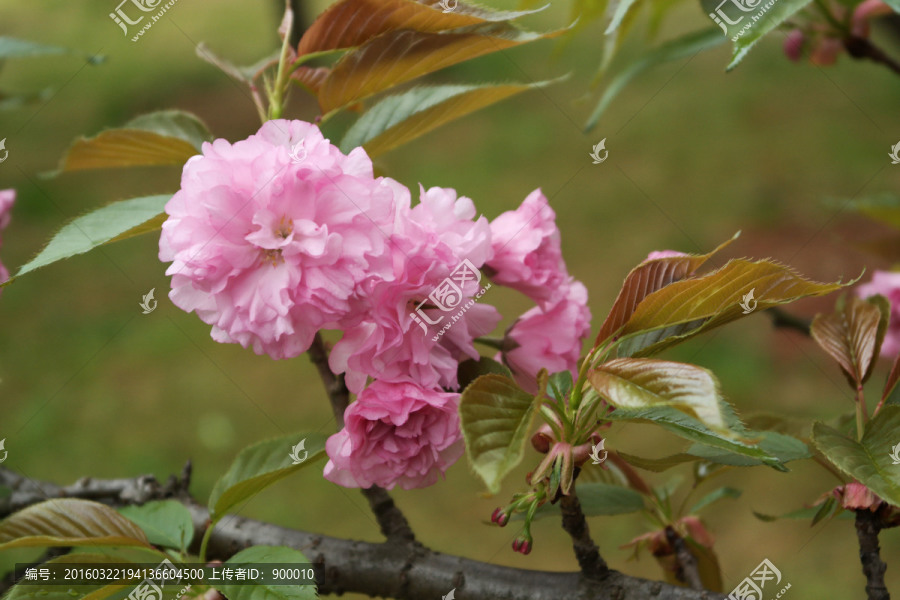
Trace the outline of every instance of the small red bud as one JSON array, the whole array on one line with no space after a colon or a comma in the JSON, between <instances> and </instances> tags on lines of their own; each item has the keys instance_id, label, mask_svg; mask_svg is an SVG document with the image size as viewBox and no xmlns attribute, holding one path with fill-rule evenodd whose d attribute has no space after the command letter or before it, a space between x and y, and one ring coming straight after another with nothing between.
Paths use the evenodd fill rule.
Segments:
<instances>
[{"instance_id":1,"label":"small red bud","mask_svg":"<svg viewBox=\"0 0 900 600\"><path fill-rule=\"evenodd\" d=\"M491 521L494 522L501 527L505 526L509 520L509 515L499 507L494 510L491 517Z\"/></svg>"},{"instance_id":2,"label":"small red bud","mask_svg":"<svg viewBox=\"0 0 900 600\"><path fill-rule=\"evenodd\" d=\"M533 545L531 539L521 537L517 537L512 543L512 547L514 551L526 555L530 553L532 549Z\"/></svg>"}]
</instances>

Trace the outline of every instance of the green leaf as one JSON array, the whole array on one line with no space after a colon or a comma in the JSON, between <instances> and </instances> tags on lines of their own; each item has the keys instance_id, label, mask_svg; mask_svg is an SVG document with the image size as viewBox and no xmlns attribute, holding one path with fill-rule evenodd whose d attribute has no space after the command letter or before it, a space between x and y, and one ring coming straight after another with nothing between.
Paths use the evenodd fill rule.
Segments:
<instances>
[{"instance_id":1,"label":"green leaf","mask_svg":"<svg viewBox=\"0 0 900 600\"><path fill-rule=\"evenodd\" d=\"M734 43L732 60L726 68L727 72L733 70L743 59L750 50L761 38L775 29L799 11L811 3L811 0L774 0L774 5L761 15L756 21L752 22L752 26L735 40L736 33L751 22L752 18L759 15L759 13L743 13L733 16L744 16L743 21L731 27L734 31L729 31L729 35ZM759 5L761 11L766 4L760 0Z\"/></svg>"},{"instance_id":2,"label":"green leaf","mask_svg":"<svg viewBox=\"0 0 900 600\"><path fill-rule=\"evenodd\" d=\"M327 436L316 433L299 433L257 443L242 450L227 471L218 481L212 491L208 505L212 518L219 518L236 505L250 498L263 489L307 466L323 455ZM290 455L292 448L302 440L305 440L305 450L308 454L306 460L294 465Z\"/></svg>"},{"instance_id":3,"label":"green leaf","mask_svg":"<svg viewBox=\"0 0 900 600\"><path fill-rule=\"evenodd\" d=\"M61 585L57 582L49 581L45 584L16 584L2 600L73 600L73 598L96 600L113 597L126 598L135 585L105 584L75 585L69 584ZM127 565L132 563L119 557L92 553L77 552L57 557L45 562L44 565L96 565L99 569L105 565ZM121 593L115 595L116 590Z\"/></svg>"},{"instance_id":4,"label":"green leaf","mask_svg":"<svg viewBox=\"0 0 900 600\"><path fill-rule=\"evenodd\" d=\"M595 127L601 117L615 98L632 79L650 68L662 63L692 57L700 52L716 46L726 41L717 27L716 29L707 29L689 34L675 40L663 44L646 54L617 73L606 86L597 105L585 124L584 131L589 131Z\"/></svg>"},{"instance_id":5,"label":"green leaf","mask_svg":"<svg viewBox=\"0 0 900 600\"><path fill-rule=\"evenodd\" d=\"M377 36L397 30L407 30L433 33L491 22L507 21L544 10L549 4L539 9L514 12L495 12L459 2L451 12L442 11L438 0L426 0L419 2L412 0L339 0L322 13L304 33L298 46L298 56L336 49L357 47Z\"/></svg>"},{"instance_id":6,"label":"green leaf","mask_svg":"<svg viewBox=\"0 0 900 600\"><path fill-rule=\"evenodd\" d=\"M641 494L631 489L615 485L598 482L576 483L576 493L578 497L583 511L586 516L605 516L632 513L644 509L644 500ZM561 514L559 503L554 504L546 503L535 512L535 520L546 517ZM517 514L518 519L524 518Z\"/></svg>"},{"instance_id":7,"label":"green leaf","mask_svg":"<svg viewBox=\"0 0 900 600\"><path fill-rule=\"evenodd\" d=\"M0 36L0 60L11 58L23 58L48 55L72 54L85 56L88 60L90 64L99 64L105 61L105 57L101 55L90 55L77 51L57 46L48 45L6 36Z\"/></svg>"},{"instance_id":8,"label":"green leaf","mask_svg":"<svg viewBox=\"0 0 900 600\"><path fill-rule=\"evenodd\" d=\"M445 124L524 91L545 86L553 82L540 82L529 84L442 85L417 87L382 100L365 112L349 129L340 144L341 149L347 153L354 148L363 146L371 157L377 156L419 137Z\"/></svg>"},{"instance_id":9,"label":"green leaf","mask_svg":"<svg viewBox=\"0 0 900 600\"><path fill-rule=\"evenodd\" d=\"M318 91L318 98L321 109L326 113L348 105L395 86L415 79L419 77L474 58L560 35L562 31L541 34L521 31L505 23L492 23L437 33L403 30L393 31L373 38L341 58L328 74Z\"/></svg>"},{"instance_id":10,"label":"green leaf","mask_svg":"<svg viewBox=\"0 0 900 600\"><path fill-rule=\"evenodd\" d=\"M835 466L867 487L882 499L896 506L900 506L900 470L893 463L891 456L893 446L900 442L897 438L900 431L900 406L885 406L867 423L862 440L858 442L843 435L838 431L819 422L814 424L812 438L813 443Z\"/></svg>"},{"instance_id":11,"label":"green leaf","mask_svg":"<svg viewBox=\"0 0 900 600\"><path fill-rule=\"evenodd\" d=\"M618 29L627 13L635 3L641 0L619 0L610 23L604 34L609 35Z\"/></svg>"},{"instance_id":12,"label":"green leaf","mask_svg":"<svg viewBox=\"0 0 900 600\"><path fill-rule=\"evenodd\" d=\"M732 434L725 434L711 429L695 418L670 406L657 406L640 409L631 409L617 408L604 418L614 421L634 421L652 423L660 426L683 438L720 449L758 459L764 464L780 470L785 470L776 457L770 455L754 442L760 440L752 438L752 432L745 431L729 405L722 401L720 408L730 431L742 433L742 437L736 437Z\"/></svg>"},{"instance_id":13,"label":"green leaf","mask_svg":"<svg viewBox=\"0 0 900 600\"><path fill-rule=\"evenodd\" d=\"M777 459L778 463L782 464L811 457L809 450L803 442L791 436L771 431L746 431L743 435L759 439L757 446L767 454ZM718 464L733 466L756 466L768 463L756 458L730 452L725 452L707 445L698 443L693 445L687 450L687 454Z\"/></svg>"},{"instance_id":14,"label":"green leaf","mask_svg":"<svg viewBox=\"0 0 900 600\"><path fill-rule=\"evenodd\" d=\"M689 254L643 261L629 272L606 319L601 327L594 345L598 346L615 335L627 322L640 302L650 294L672 283L693 275L707 260L734 241L740 235L740 231L731 238L707 254L699 255Z\"/></svg>"},{"instance_id":15,"label":"green leaf","mask_svg":"<svg viewBox=\"0 0 900 600\"><path fill-rule=\"evenodd\" d=\"M0 522L0 550L21 547L88 546L149 546L147 538L140 528L108 506L92 501L65 498L45 501L28 507L13 514Z\"/></svg>"},{"instance_id":16,"label":"green leaf","mask_svg":"<svg viewBox=\"0 0 900 600\"><path fill-rule=\"evenodd\" d=\"M820 509L820 507L810 507L796 510L782 515L769 515L753 511L754 516L765 522L772 522L781 519L804 520L809 520L813 519ZM838 514L836 518L850 520L855 518L854 514L849 511L843 511Z\"/></svg>"},{"instance_id":17,"label":"green leaf","mask_svg":"<svg viewBox=\"0 0 900 600\"><path fill-rule=\"evenodd\" d=\"M690 364L655 359L618 358L600 365L589 373L588 379L595 390L611 404L617 408L640 409L661 406L673 407L695 418L711 429L727 433L727 428L721 409L721 394L718 381L710 371Z\"/></svg>"},{"instance_id":18,"label":"green leaf","mask_svg":"<svg viewBox=\"0 0 900 600\"><path fill-rule=\"evenodd\" d=\"M118 509L119 513L138 525L145 532L150 543L159 546L185 551L189 546L194 534L193 522L190 511L180 502L173 500L152 501L140 506L126 506Z\"/></svg>"},{"instance_id":19,"label":"green leaf","mask_svg":"<svg viewBox=\"0 0 900 600\"><path fill-rule=\"evenodd\" d=\"M556 400L564 399L569 397L571 393L574 384L572 375L568 370L552 374L549 378L546 392L548 396Z\"/></svg>"},{"instance_id":20,"label":"green leaf","mask_svg":"<svg viewBox=\"0 0 900 600\"><path fill-rule=\"evenodd\" d=\"M841 366L854 392L866 381L876 360L889 316L890 306L884 297L876 295L866 301L852 295L843 305L831 314L820 314L815 317L810 328L811 335L818 345Z\"/></svg>"},{"instance_id":21,"label":"green leaf","mask_svg":"<svg viewBox=\"0 0 900 600\"><path fill-rule=\"evenodd\" d=\"M215 586L222 594L230 600L314 600L318 597L316 585L238 585L230 583ZM237 553L225 562L225 566L245 564L298 564L309 565L310 561L299 551L285 546L253 546Z\"/></svg>"},{"instance_id":22,"label":"green leaf","mask_svg":"<svg viewBox=\"0 0 900 600\"><path fill-rule=\"evenodd\" d=\"M459 364L457 377L460 389L464 390L468 385L483 375L492 374L497 374L512 379L512 375L509 369L504 365L499 362L487 357L481 357L478 361L471 359L466 360Z\"/></svg>"},{"instance_id":23,"label":"green leaf","mask_svg":"<svg viewBox=\"0 0 900 600\"><path fill-rule=\"evenodd\" d=\"M71 221L60 230L37 256L19 269L15 276L3 284L4 286L20 276L63 259L87 252L108 243L119 241L145 233L159 230L165 218L164 206L172 196L160 195L132 199L113 203Z\"/></svg>"},{"instance_id":24,"label":"green leaf","mask_svg":"<svg viewBox=\"0 0 900 600\"><path fill-rule=\"evenodd\" d=\"M829 203L840 209L850 208L872 219L880 221L900 230L900 195L887 191L859 198L834 200ZM900 0L891 0L897 4L900 5Z\"/></svg>"},{"instance_id":25,"label":"green leaf","mask_svg":"<svg viewBox=\"0 0 900 600\"><path fill-rule=\"evenodd\" d=\"M701 509L713 503L722 499L729 498L735 499L740 497L743 491L726 486L716 489L705 496L700 500L689 510L688 514L696 515Z\"/></svg>"},{"instance_id":26,"label":"green leaf","mask_svg":"<svg viewBox=\"0 0 900 600\"><path fill-rule=\"evenodd\" d=\"M788 267L768 260L753 261L734 259L716 271L696 277L674 282L646 297L637 307L623 328L620 337L619 354L627 356L647 356L677 344L698 334L738 319L752 313L742 309L742 302L748 302L748 296L752 296L752 306L760 310L788 303L804 297L824 295L853 283L821 283L805 279Z\"/></svg>"},{"instance_id":27,"label":"green leaf","mask_svg":"<svg viewBox=\"0 0 900 600\"><path fill-rule=\"evenodd\" d=\"M535 411L539 404L537 399L523 391L510 379L499 375L490 374L480 377L463 391L460 403L461 426L465 440L467 457L474 472L483 480L491 494L498 493L503 478L522 460L524 449Z\"/></svg>"},{"instance_id":28,"label":"green leaf","mask_svg":"<svg viewBox=\"0 0 900 600\"><path fill-rule=\"evenodd\" d=\"M185 112L170 110L139 116L120 128L106 130L91 138L79 138L69 149L63 159L59 172L69 172L82 170L141 166L182 165L189 159L199 153L203 142L212 141L212 136L204 124L196 117Z\"/></svg>"}]
</instances>

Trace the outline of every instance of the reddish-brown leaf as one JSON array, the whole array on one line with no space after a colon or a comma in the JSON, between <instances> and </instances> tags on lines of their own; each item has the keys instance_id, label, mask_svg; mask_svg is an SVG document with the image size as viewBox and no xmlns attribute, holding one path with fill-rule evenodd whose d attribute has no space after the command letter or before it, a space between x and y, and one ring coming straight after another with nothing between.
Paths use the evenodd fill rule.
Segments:
<instances>
[{"instance_id":1,"label":"reddish-brown leaf","mask_svg":"<svg viewBox=\"0 0 900 600\"><path fill-rule=\"evenodd\" d=\"M842 309L828 315L818 314L811 325L811 336L830 356L836 360L848 377L854 389L866 380L877 353L876 345L882 312L877 305L852 295L847 300Z\"/></svg>"}]
</instances>

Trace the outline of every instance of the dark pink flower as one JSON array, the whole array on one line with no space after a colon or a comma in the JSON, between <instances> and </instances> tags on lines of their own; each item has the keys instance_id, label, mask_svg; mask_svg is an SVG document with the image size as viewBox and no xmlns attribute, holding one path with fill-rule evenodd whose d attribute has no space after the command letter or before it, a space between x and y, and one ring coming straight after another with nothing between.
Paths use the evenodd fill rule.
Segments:
<instances>
[{"instance_id":1,"label":"dark pink flower","mask_svg":"<svg viewBox=\"0 0 900 600\"><path fill-rule=\"evenodd\" d=\"M420 488L434 484L464 451L459 424L458 408L459 394L428 390L413 384L376 381L363 391L344 413L345 428L329 438L325 448L330 459L324 470L325 478L342 486L367 488L376 485L389 489L397 485L404 489Z\"/></svg>"}]
</instances>

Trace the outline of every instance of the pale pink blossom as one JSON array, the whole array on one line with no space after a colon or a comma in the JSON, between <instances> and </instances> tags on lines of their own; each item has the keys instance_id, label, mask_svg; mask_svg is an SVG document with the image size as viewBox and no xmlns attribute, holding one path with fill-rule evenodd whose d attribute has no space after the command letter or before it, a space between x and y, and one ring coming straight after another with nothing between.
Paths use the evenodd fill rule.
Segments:
<instances>
[{"instance_id":1,"label":"pale pink blossom","mask_svg":"<svg viewBox=\"0 0 900 600\"><path fill-rule=\"evenodd\" d=\"M883 296L889 301L891 309L888 329L881 347L881 355L893 359L900 351L900 272L880 271L876 270L870 282L858 286L855 291L859 297L864 298L879 294Z\"/></svg>"},{"instance_id":2,"label":"pale pink blossom","mask_svg":"<svg viewBox=\"0 0 900 600\"><path fill-rule=\"evenodd\" d=\"M366 388L344 412L344 428L327 439L326 450L330 459L324 470L325 478L342 486L367 488L376 485L388 489L398 485L404 489L420 488L434 484L464 451L458 413L459 394L429 390L413 384L376 381Z\"/></svg>"},{"instance_id":3,"label":"pale pink blossom","mask_svg":"<svg viewBox=\"0 0 900 600\"><path fill-rule=\"evenodd\" d=\"M11 220L11 210L16 198L16 193L14 189L7 189L5 190L0 190L0 234L8 226ZM11 277L8 270L0 261L0 283L7 281ZM2 245L2 237L0 237L0 245ZM0 293L2 293L2 288L0 288Z\"/></svg>"},{"instance_id":4,"label":"pale pink blossom","mask_svg":"<svg viewBox=\"0 0 900 600\"><path fill-rule=\"evenodd\" d=\"M512 326L506 334L506 338L511 347L502 353L503 360L511 370L518 384L531 394L538 391L536 376L543 367L551 374L569 370L575 377L584 338L590 333L590 311L587 305L587 290L579 281L572 281L566 286L565 295L557 303L546 309L535 307L524 313Z\"/></svg>"},{"instance_id":5,"label":"pale pink blossom","mask_svg":"<svg viewBox=\"0 0 900 600\"><path fill-rule=\"evenodd\" d=\"M276 359L297 356L307 350L316 332L346 319L357 284L366 278L390 274L391 268L387 244L396 216L397 195L403 186L373 177L371 161L360 147L346 155L326 140L316 126L300 121L279 120L265 123L257 134L233 144L221 139L203 145L203 152L186 163L180 189L165 206L169 217L162 227L159 259L172 262L166 273L172 277L171 301L212 326L212 337L221 342L235 342Z\"/></svg>"},{"instance_id":6,"label":"pale pink blossom","mask_svg":"<svg viewBox=\"0 0 900 600\"><path fill-rule=\"evenodd\" d=\"M487 271L494 282L518 290L545 307L554 303L560 296L569 276L561 253L560 234L555 221L555 214L541 190L537 189L530 194L516 210L503 213L491 222L493 256L486 263Z\"/></svg>"}]
</instances>

